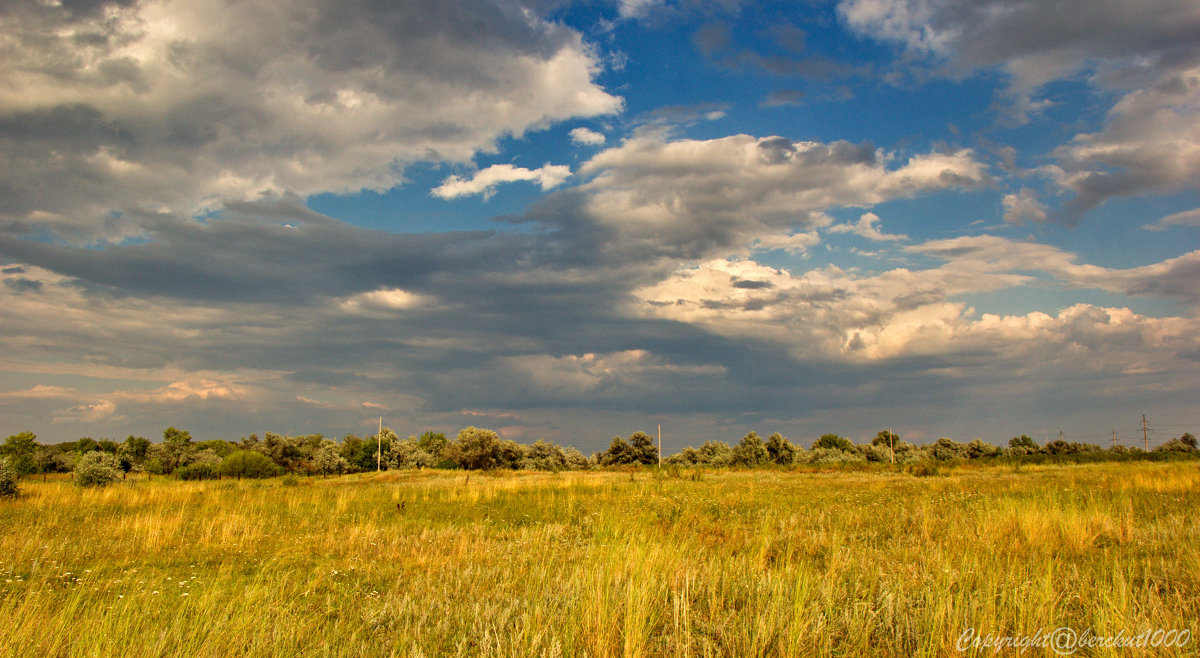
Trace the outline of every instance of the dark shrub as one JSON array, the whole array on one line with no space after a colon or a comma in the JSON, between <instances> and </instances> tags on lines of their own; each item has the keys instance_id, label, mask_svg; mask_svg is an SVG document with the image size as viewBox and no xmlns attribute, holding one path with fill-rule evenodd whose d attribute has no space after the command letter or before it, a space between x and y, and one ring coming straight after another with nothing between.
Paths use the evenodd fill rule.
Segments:
<instances>
[{"instance_id":1,"label":"dark shrub","mask_svg":"<svg viewBox=\"0 0 1200 658\"><path fill-rule=\"evenodd\" d=\"M217 479L219 476L217 465L209 462L197 462L179 468L175 471L178 478L182 480L200 480Z\"/></svg>"},{"instance_id":2,"label":"dark shrub","mask_svg":"<svg viewBox=\"0 0 1200 658\"><path fill-rule=\"evenodd\" d=\"M0 458L0 498L9 498L19 496L19 488L17 483L18 477L16 469L11 464L7 458Z\"/></svg>"},{"instance_id":3,"label":"dark shrub","mask_svg":"<svg viewBox=\"0 0 1200 658\"><path fill-rule=\"evenodd\" d=\"M269 457L258 452L247 450L238 450L226 456L221 462L217 470L222 475L226 477L243 478L261 478L270 477L278 474L280 469Z\"/></svg>"}]
</instances>

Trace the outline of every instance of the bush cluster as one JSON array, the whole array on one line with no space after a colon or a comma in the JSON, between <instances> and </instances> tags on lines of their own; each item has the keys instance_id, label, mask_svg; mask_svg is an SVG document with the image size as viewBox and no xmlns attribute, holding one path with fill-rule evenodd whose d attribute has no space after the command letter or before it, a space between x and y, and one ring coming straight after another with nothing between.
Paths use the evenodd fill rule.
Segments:
<instances>
[{"instance_id":1,"label":"bush cluster","mask_svg":"<svg viewBox=\"0 0 1200 658\"><path fill-rule=\"evenodd\" d=\"M434 431L402 439L387 427L372 437L346 436L340 443L320 435L288 436L267 432L262 440L253 434L237 442L221 440L194 441L188 432L171 427L164 430L161 444L130 435L123 443L84 437L74 442L42 446L29 431L10 436L0 447L0 496L16 489L18 477L25 474L73 471L80 486L101 486L120 479L127 471L172 475L188 481L221 477L258 478L289 474L325 475L389 469L430 468L483 470L494 469L554 471L658 464L660 455L652 437L643 431L613 438L607 449L587 457L575 449L540 440L526 446L500 437L494 430L466 427L452 439ZM892 463L902 466L995 458L1029 461L1103 461L1121 459L1185 460L1200 455L1195 436L1186 432L1146 453L1136 448L1117 447L1106 451L1092 444L1055 440L1041 446L1026 434L1012 438L1004 448L976 439L966 444L944 437L929 445L913 445L886 429L861 445L836 434L824 434L807 450L775 432L764 441L756 432L749 432L735 445L710 440L696 448L688 447L661 460L674 469L697 466L751 468L772 466Z\"/></svg>"},{"instance_id":2,"label":"bush cluster","mask_svg":"<svg viewBox=\"0 0 1200 658\"><path fill-rule=\"evenodd\" d=\"M114 455L105 452L96 451L87 453L81 457L74 471L74 478L75 484L81 487L103 487L118 481L122 479L123 472L120 467L120 463Z\"/></svg>"}]
</instances>

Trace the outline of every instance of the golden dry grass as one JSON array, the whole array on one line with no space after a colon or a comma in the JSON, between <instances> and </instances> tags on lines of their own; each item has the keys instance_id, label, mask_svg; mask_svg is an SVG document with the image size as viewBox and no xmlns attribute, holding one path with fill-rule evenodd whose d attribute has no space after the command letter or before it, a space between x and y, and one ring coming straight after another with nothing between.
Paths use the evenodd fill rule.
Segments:
<instances>
[{"instance_id":1,"label":"golden dry grass","mask_svg":"<svg viewBox=\"0 0 1200 658\"><path fill-rule=\"evenodd\" d=\"M63 482L23 482L24 497L0 505L0 642L12 656L443 655L560 656L955 655L955 641L966 628L1003 635L1067 626L1101 635L1166 628L1194 630L1200 609L1200 468L1194 463L972 468L925 479L890 473L709 472L699 480L651 473L471 474L427 471L281 482L143 482L84 491ZM1152 650L1100 650L1078 655L1158 655Z\"/></svg>"}]
</instances>

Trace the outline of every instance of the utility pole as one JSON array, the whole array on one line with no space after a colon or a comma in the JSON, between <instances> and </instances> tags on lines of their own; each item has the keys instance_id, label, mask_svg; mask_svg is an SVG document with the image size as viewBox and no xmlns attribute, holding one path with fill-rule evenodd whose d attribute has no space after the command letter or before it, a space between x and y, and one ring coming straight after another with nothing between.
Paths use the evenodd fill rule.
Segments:
<instances>
[{"instance_id":1,"label":"utility pole","mask_svg":"<svg viewBox=\"0 0 1200 658\"><path fill-rule=\"evenodd\" d=\"M662 462L662 443L661 424L658 424L657 428L658 448L658 466L661 470Z\"/></svg>"},{"instance_id":2,"label":"utility pole","mask_svg":"<svg viewBox=\"0 0 1200 658\"><path fill-rule=\"evenodd\" d=\"M1060 436L1059 440L1060 442L1063 441L1064 438L1063 433L1063 432L1060 428Z\"/></svg>"},{"instance_id":3,"label":"utility pole","mask_svg":"<svg viewBox=\"0 0 1200 658\"><path fill-rule=\"evenodd\" d=\"M1115 449L1117 445L1116 429L1112 429L1112 448Z\"/></svg>"},{"instance_id":4,"label":"utility pole","mask_svg":"<svg viewBox=\"0 0 1200 658\"><path fill-rule=\"evenodd\" d=\"M1144 413L1142 416L1142 424L1144 443L1144 451L1148 452L1148 436L1147 419Z\"/></svg>"},{"instance_id":5,"label":"utility pole","mask_svg":"<svg viewBox=\"0 0 1200 658\"><path fill-rule=\"evenodd\" d=\"M890 461L891 464L894 465L894 450L893 439L894 435L893 431L891 427L889 427L888 432L889 443Z\"/></svg>"},{"instance_id":6,"label":"utility pole","mask_svg":"<svg viewBox=\"0 0 1200 658\"><path fill-rule=\"evenodd\" d=\"M379 430L377 434L377 472L381 472L381 445L382 423L382 418L380 415L379 422Z\"/></svg>"}]
</instances>

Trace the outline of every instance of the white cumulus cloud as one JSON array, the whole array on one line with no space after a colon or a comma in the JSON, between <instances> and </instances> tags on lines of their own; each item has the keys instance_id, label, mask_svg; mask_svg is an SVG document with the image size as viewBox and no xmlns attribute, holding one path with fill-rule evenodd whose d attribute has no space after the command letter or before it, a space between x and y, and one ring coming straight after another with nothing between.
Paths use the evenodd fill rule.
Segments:
<instances>
[{"instance_id":1,"label":"white cumulus cloud","mask_svg":"<svg viewBox=\"0 0 1200 658\"><path fill-rule=\"evenodd\" d=\"M564 183L572 175L569 166L547 164L541 168L531 169L504 164L490 166L477 172L469 178L452 175L445 179L442 184L431 191L432 195L447 200L467 196L482 195L485 201L495 193L495 188L501 184L522 181L536 182L543 190L551 189Z\"/></svg>"}]
</instances>

